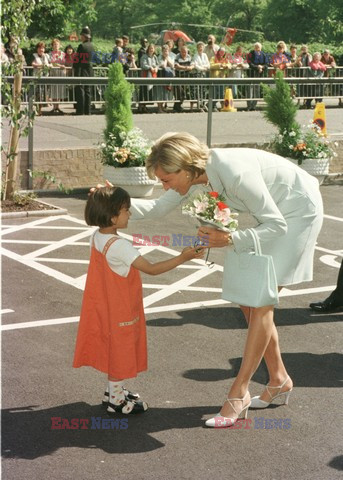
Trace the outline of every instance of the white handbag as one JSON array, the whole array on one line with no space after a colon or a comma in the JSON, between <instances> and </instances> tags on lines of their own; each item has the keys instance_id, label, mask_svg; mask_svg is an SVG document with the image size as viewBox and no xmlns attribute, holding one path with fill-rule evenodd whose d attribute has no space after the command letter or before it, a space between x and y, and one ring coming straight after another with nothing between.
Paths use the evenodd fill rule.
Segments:
<instances>
[{"instance_id":1,"label":"white handbag","mask_svg":"<svg viewBox=\"0 0 343 480\"><path fill-rule=\"evenodd\" d=\"M272 256L262 254L259 238L253 229L249 229L254 241L255 252L248 252L236 253L233 247L228 247L225 258L223 277L223 289L222 298L229 301L243 306L256 307L260 307L270 305L274 305L278 303L278 286Z\"/></svg>"}]
</instances>

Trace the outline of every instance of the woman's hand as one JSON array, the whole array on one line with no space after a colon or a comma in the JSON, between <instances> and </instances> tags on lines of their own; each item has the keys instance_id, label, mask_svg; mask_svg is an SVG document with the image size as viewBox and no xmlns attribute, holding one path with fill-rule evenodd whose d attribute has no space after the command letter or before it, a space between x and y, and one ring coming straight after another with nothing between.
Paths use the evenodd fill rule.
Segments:
<instances>
[{"instance_id":1,"label":"woman's hand","mask_svg":"<svg viewBox=\"0 0 343 480\"><path fill-rule=\"evenodd\" d=\"M223 231L213 227L203 226L198 229L198 235L203 243L206 247L211 248L218 248L227 247L229 244L229 233Z\"/></svg>"},{"instance_id":2,"label":"woman's hand","mask_svg":"<svg viewBox=\"0 0 343 480\"><path fill-rule=\"evenodd\" d=\"M100 188L104 187L104 185L100 184L98 184L94 187L90 188L89 194L92 193L96 190ZM105 186L107 187L113 187L113 185L110 181L106 180L105 181Z\"/></svg>"}]
</instances>

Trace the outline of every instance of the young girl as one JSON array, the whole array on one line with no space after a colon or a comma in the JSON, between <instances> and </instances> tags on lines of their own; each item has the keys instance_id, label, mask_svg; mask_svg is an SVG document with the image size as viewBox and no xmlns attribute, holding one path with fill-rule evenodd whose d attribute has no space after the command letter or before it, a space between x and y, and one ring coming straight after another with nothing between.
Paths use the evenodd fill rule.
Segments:
<instances>
[{"instance_id":1,"label":"young girl","mask_svg":"<svg viewBox=\"0 0 343 480\"><path fill-rule=\"evenodd\" d=\"M108 374L108 390L105 394L108 399L107 413L121 412L127 414L143 412L148 408L146 402L140 401L138 394L133 394L123 388L123 379L136 377L138 373L147 369L147 357L146 326L143 308L142 287L139 271L153 275L164 273L189 260L203 257L203 249L187 247L177 257L153 264L141 256L138 250L133 247L131 243L117 235L117 230L126 228L130 217L130 197L126 191L118 187L104 187L94 190L89 196L85 210L85 220L88 225L100 227L91 237L91 255L84 294L74 357L73 367L91 366L100 371Z\"/></svg>"}]
</instances>

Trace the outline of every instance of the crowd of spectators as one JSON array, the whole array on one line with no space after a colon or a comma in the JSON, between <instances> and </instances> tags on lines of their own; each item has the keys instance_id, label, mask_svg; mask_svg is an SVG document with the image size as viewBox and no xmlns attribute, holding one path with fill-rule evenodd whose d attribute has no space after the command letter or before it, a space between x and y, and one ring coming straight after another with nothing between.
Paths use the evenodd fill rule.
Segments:
<instances>
[{"instance_id":1,"label":"crowd of spectators","mask_svg":"<svg viewBox=\"0 0 343 480\"><path fill-rule=\"evenodd\" d=\"M336 62L329 50L310 54L306 45L302 45L299 53L296 45L290 45L289 51L284 41L277 42L275 54L264 53L261 43L256 42L252 50L244 53L242 46L238 45L231 54L227 46L218 44L215 36L211 34L207 39L207 43L200 41L196 44L196 51L193 55L181 36L175 44L173 40L167 40L160 48L149 42L147 38L141 38L138 51L130 46L130 39L126 35L116 38L113 51L108 53L92 51L87 63L91 63L95 66L108 66L109 63L118 62L122 64L126 76L140 76L148 78L165 77L163 78L184 77L240 78L246 76L251 78L273 76L278 69L283 70L285 75L315 77L328 76L336 67ZM207 110L208 106L205 86L200 95L198 86L158 86L148 85L140 87L137 91L137 99L140 113L148 113L147 105L151 103L157 104L159 113L166 111L168 102L173 102L173 110L180 113L183 109L183 101L189 100L191 111L196 102L201 110ZM28 62L33 68L33 75L66 76L76 74L78 66L82 67L84 60L79 50L75 52L72 46L68 45L63 49L58 39L53 39L48 49L43 41L38 43L32 59ZM50 101L55 113L61 113L58 102L64 102L70 98L70 92L66 86L57 85L49 88L49 99L45 98L48 91L36 91L37 97L43 102ZM1 45L1 64L14 62L16 47L15 39L11 38L7 45ZM260 85L252 85L248 96L252 100L247 100L248 110L255 110L257 102L256 98L261 98ZM224 100L224 86L219 86L214 89L213 109L217 110L218 104ZM241 88L233 83L231 86L234 98L244 97ZM309 97L306 85L299 85L298 96ZM316 86L311 94L318 100L319 90L324 86ZM307 98L303 105L307 108L311 108L311 99Z\"/></svg>"}]
</instances>

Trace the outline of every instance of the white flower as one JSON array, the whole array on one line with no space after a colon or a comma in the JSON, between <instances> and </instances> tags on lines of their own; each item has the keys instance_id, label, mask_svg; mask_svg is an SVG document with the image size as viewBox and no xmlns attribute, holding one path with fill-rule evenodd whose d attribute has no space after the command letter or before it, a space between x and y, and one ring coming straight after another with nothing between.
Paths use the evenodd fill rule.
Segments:
<instances>
[{"instance_id":1,"label":"white flower","mask_svg":"<svg viewBox=\"0 0 343 480\"><path fill-rule=\"evenodd\" d=\"M209 205L208 200L205 198L203 198L200 200L195 199L194 202L195 212L196 214L205 212Z\"/></svg>"},{"instance_id":2,"label":"white flower","mask_svg":"<svg viewBox=\"0 0 343 480\"><path fill-rule=\"evenodd\" d=\"M289 145L289 149L292 150L293 150L294 146L293 145Z\"/></svg>"},{"instance_id":3,"label":"white flower","mask_svg":"<svg viewBox=\"0 0 343 480\"><path fill-rule=\"evenodd\" d=\"M217 206L214 211L214 219L220 222L225 226L229 224L232 220L230 216L231 214L231 212L229 208L227 208L220 210Z\"/></svg>"},{"instance_id":4,"label":"white flower","mask_svg":"<svg viewBox=\"0 0 343 480\"><path fill-rule=\"evenodd\" d=\"M289 134L290 137L295 137L296 135L297 134L293 131L292 130Z\"/></svg>"}]
</instances>

